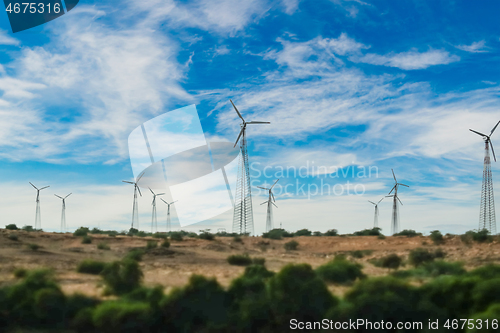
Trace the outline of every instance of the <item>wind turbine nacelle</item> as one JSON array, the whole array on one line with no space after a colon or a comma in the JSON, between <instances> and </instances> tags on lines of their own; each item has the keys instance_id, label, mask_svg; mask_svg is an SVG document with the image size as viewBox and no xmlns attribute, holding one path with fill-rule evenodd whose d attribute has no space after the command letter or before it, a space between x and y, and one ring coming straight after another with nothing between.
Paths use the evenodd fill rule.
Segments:
<instances>
[{"instance_id":1,"label":"wind turbine nacelle","mask_svg":"<svg viewBox=\"0 0 500 333\"><path fill-rule=\"evenodd\" d=\"M138 184L141 187L155 189L169 189L176 211L181 227L193 224L207 220L233 209L233 201L237 176L239 148L233 148L233 144L229 142L207 142L201 124L195 105L191 105L186 107L165 113L150 120L133 130L128 139L129 154L135 179L144 172Z\"/></svg>"}]
</instances>

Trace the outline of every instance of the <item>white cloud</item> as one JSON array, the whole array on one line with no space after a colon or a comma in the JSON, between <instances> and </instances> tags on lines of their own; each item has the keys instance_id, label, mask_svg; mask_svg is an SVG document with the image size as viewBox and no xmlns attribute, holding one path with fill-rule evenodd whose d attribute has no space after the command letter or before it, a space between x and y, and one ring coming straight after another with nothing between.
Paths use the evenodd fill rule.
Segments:
<instances>
[{"instance_id":1,"label":"white cloud","mask_svg":"<svg viewBox=\"0 0 500 333\"><path fill-rule=\"evenodd\" d=\"M298 9L300 0L282 0L282 3L285 8L285 13L290 15L294 13Z\"/></svg>"},{"instance_id":2,"label":"white cloud","mask_svg":"<svg viewBox=\"0 0 500 333\"><path fill-rule=\"evenodd\" d=\"M431 66L448 64L450 63L459 61L461 58L455 55L450 55L449 52L442 50L431 50L424 52L419 52L415 49L407 52L391 53L386 55L368 54L360 57L354 56L350 58L351 61L398 68L406 70L412 70L425 69Z\"/></svg>"},{"instance_id":3,"label":"white cloud","mask_svg":"<svg viewBox=\"0 0 500 333\"><path fill-rule=\"evenodd\" d=\"M472 44L468 45L462 45L454 46L457 48L464 51L474 53L481 53L488 52L486 49L484 40L477 42L473 42Z\"/></svg>"},{"instance_id":4,"label":"white cloud","mask_svg":"<svg viewBox=\"0 0 500 333\"><path fill-rule=\"evenodd\" d=\"M9 45L18 46L20 43L21 42L17 39L8 35L6 31L2 30L0 30L0 45Z\"/></svg>"}]
</instances>

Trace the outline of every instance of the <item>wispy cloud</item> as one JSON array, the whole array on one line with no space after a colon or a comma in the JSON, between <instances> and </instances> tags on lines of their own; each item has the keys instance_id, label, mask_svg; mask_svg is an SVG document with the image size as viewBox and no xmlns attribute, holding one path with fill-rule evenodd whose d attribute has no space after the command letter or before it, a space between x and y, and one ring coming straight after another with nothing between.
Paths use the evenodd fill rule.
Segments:
<instances>
[{"instance_id":1,"label":"wispy cloud","mask_svg":"<svg viewBox=\"0 0 500 333\"><path fill-rule=\"evenodd\" d=\"M424 52L419 52L415 49L410 51L398 53L390 53L386 55L369 54L359 57L351 57L350 60L354 62L368 63L369 64L400 68L404 70L414 70L425 69L431 66L441 65L445 65L450 63L459 61L461 59L456 55L452 55L448 52L443 50L431 50Z\"/></svg>"},{"instance_id":2,"label":"wispy cloud","mask_svg":"<svg viewBox=\"0 0 500 333\"><path fill-rule=\"evenodd\" d=\"M481 41L471 43L473 44L467 45L459 45L455 46L456 48L467 52L476 53L481 53L488 52L488 51L485 45L485 41L483 40Z\"/></svg>"},{"instance_id":3,"label":"wispy cloud","mask_svg":"<svg viewBox=\"0 0 500 333\"><path fill-rule=\"evenodd\" d=\"M8 35L7 36L7 32L3 30L0 30L0 45L10 45L17 46L21 43L20 42L19 40Z\"/></svg>"}]
</instances>

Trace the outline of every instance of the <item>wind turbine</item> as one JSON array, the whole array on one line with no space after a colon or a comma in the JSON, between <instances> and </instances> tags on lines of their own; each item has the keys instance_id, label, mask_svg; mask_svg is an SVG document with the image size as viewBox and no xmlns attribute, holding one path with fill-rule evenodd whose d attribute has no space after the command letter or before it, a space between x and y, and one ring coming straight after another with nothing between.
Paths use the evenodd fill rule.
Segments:
<instances>
[{"instance_id":1,"label":"wind turbine","mask_svg":"<svg viewBox=\"0 0 500 333\"><path fill-rule=\"evenodd\" d=\"M65 211L66 207L65 203L65 199L71 195L73 193L71 193L64 197L64 198L59 196L55 194L54 195L59 198L62 199L62 205L61 222L61 232L65 232L66 230L66 220Z\"/></svg>"},{"instance_id":2,"label":"wind turbine","mask_svg":"<svg viewBox=\"0 0 500 333\"><path fill-rule=\"evenodd\" d=\"M270 124L270 122L252 121L246 122L232 101L231 99L230 101L236 112L243 122L240 125L241 129L234 145L235 148L239 141L241 152L238 167L238 175L236 187L236 197L233 218L233 232L236 232L240 234L253 234L253 213L251 195L250 177L248 155L246 137L246 126L250 124Z\"/></svg>"},{"instance_id":3,"label":"wind turbine","mask_svg":"<svg viewBox=\"0 0 500 333\"><path fill-rule=\"evenodd\" d=\"M121 181L126 183L133 184L134 186L134 195L133 206L132 221L131 228L134 228L134 223L136 224L136 228L139 229L139 225L138 206L137 194L138 192L142 198L142 194L138 185L138 184L140 180L144 174L144 172L142 172L138 177L136 181L136 182L125 181Z\"/></svg>"},{"instance_id":4,"label":"wind turbine","mask_svg":"<svg viewBox=\"0 0 500 333\"><path fill-rule=\"evenodd\" d=\"M30 182L29 183L37 190L36 203L36 209L35 226L35 230L40 230L41 228L41 220L40 201L40 191L46 188L50 187L51 186L46 186L42 188L39 189L34 185Z\"/></svg>"},{"instance_id":5,"label":"wind turbine","mask_svg":"<svg viewBox=\"0 0 500 333\"><path fill-rule=\"evenodd\" d=\"M268 232L274 228L273 225L273 219L272 208L273 204L276 208L278 208L276 204L275 203L275 198L273 192L272 194L272 189L276 184L279 180L278 178L270 188L258 187L259 188L266 190L268 190L269 195L268 200L262 203L261 205L267 203L267 209L266 228L266 232Z\"/></svg>"},{"instance_id":6,"label":"wind turbine","mask_svg":"<svg viewBox=\"0 0 500 333\"><path fill-rule=\"evenodd\" d=\"M374 228L377 228L378 226L378 218L379 214L378 205L384 198L384 197L381 199L376 203L369 200L367 200L375 206L374 221Z\"/></svg>"},{"instance_id":7,"label":"wind turbine","mask_svg":"<svg viewBox=\"0 0 500 333\"><path fill-rule=\"evenodd\" d=\"M393 169L391 169L392 171L393 177L395 181L395 184L387 196L388 197L393 197L393 208L391 222L392 234L398 233L399 231L399 212L398 201L403 205L397 194L399 186L403 186L408 187L410 186L400 183L398 183L394 173ZM394 190L394 195L389 195L393 192Z\"/></svg>"},{"instance_id":8,"label":"wind turbine","mask_svg":"<svg viewBox=\"0 0 500 333\"><path fill-rule=\"evenodd\" d=\"M491 131L489 135L484 134L471 129L469 130L483 137L485 144L485 149L483 173L482 187L480 207L479 230L486 229L492 234L496 234L496 221L494 199L493 184L489 148L491 148L495 162L496 162L496 158L490 138L500 122L500 120Z\"/></svg>"},{"instance_id":9,"label":"wind turbine","mask_svg":"<svg viewBox=\"0 0 500 333\"><path fill-rule=\"evenodd\" d=\"M151 230L152 234L153 232L153 227L157 232L157 218L156 201L156 197L162 195L166 194L164 193L155 194L150 188L149 188L152 194L153 194L152 209L152 213Z\"/></svg>"},{"instance_id":10,"label":"wind turbine","mask_svg":"<svg viewBox=\"0 0 500 333\"><path fill-rule=\"evenodd\" d=\"M167 232L170 232L171 230L171 224L170 209L170 205L171 205L179 200L174 201L170 203L167 202L161 198L160 198L164 203L168 205L167 216Z\"/></svg>"}]
</instances>

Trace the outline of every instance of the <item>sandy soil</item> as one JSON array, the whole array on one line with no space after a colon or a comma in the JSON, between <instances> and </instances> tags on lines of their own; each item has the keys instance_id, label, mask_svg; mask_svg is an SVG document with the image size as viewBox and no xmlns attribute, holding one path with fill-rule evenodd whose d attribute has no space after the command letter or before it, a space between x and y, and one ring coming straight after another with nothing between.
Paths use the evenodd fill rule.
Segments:
<instances>
[{"instance_id":1,"label":"sandy soil","mask_svg":"<svg viewBox=\"0 0 500 333\"><path fill-rule=\"evenodd\" d=\"M273 271L278 271L285 265L291 263L308 263L314 268L332 259L336 254L359 250L372 250L371 254L359 259L350 258L364 265L364 274L375 276L388 274L388 270L375 267L367 261L372 258L378 258L394 252L406 258L411 249L422 247L434 250L438 248L428 237L387 237L381 240L374 236L322 237L293 237L300 245L297 251L286 251L282 245L292 239L276 240L263 239L259 237L245 237L242 243L234 242L232 237L218 237L212 241L188 238L180 242L172 242L169 249L159 248L148 251L140 264L144 274L144 284L148 286L163 285L167 293L171 288L185 285L192 274L200 274L210 277L214 277L224 286L228 286L230 281L241 274L245 268L229 265L226 260L229 255L247 253L252 257L261 257L266 259L266 267ZM0 286L12 283L14 279L13 272L16 268L32 268L48 267L53 269L64 291L69 294L76 292L100 297L102 290L101 280L99 276L75 273L78 262L88 258L107 262L120 259L132 248L144 248L147 241L159 239L147 237L143 238L122 236L92 235L93 240L91 244L81 244L81 238L71 234L45 233L30 233L23 231L12 231L0 229ZM446 259L450 261L462 261L468 269L489 263L500 263L500 242L496 241L484 244L464 244L459 237L450 236L441 247L447 254ZM97 250L97 244L104 242L110 246L111 250ZM346 288L329 286L335 294L342 294ZM30 250L26 245L31 243L37 244L42 247L37 251ZM14 241L7 238L10 233L18 234L18 240Z\"/></svg>"}]
</instances>

